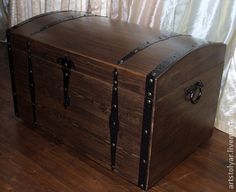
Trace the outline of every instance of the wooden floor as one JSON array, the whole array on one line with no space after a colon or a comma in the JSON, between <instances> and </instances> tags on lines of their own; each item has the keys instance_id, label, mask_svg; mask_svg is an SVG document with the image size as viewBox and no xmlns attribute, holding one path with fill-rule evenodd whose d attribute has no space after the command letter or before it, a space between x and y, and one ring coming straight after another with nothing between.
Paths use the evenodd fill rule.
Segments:
<instances>
[{"instance_id":1,"label":"wooden floor","mask_svg":"<svg viewBox=\"0 0 236 192\"><path fill-rule=\"evenodd\" d=\"M10 80L5 48L0 44L0 192L10 191L23 192L98 192L108 192L142 191L135 186L127 182L110 171L105 169L73 152L65 146L49 141L36 132L26 127L20 119L14 117L13 110L10 84ZM193 154L167 176L159 182L160 183L150 190L152 192L178 192L182 191L191 192L221 192L228 191L228 178L227 171L228 157L227 153L228 137L225 133L215 130L213 136L207 143L203 145Z\"/></svg>"}]
</instances>

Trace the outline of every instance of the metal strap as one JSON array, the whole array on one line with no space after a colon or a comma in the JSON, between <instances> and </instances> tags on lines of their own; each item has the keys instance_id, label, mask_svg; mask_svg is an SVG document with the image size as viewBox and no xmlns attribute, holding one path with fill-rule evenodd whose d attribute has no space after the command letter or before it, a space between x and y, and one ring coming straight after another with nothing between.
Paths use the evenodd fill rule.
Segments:
<instances>
[{"instance_id":1,"label":"metal strap","mask_svg":"<svg viewBox=\"0 0 236 192\"><path fill-rule=\"evenodd\" d=\"M153 111L153 105L155 82L155 77L153 77L151 73L146 78L146 82L145 95L144 104L142 133L141 143L140 156L139 176L139 187L145 190L147 190L147 183L149 156L149 149L151 133L151 127Z\"/></svg>"},{"instance_id":2,"label":"metal strap","mask_svg":"<svg viewBox=\"0 0 236 192\"><path fill-rule=\"evenodd\" d=\"M147 76L146 93L144 108L143 124L143 128L141 152L140 159L141 159L140 163L139 180L139 186L144 189L146 186L147 171L148 163L148 150L150 139L150 133L152 117L152 111L153 95L155 80L156 79L152 77L151 73L150 76ZM118 72L116 68L113 73L113 88L112 95L111 112L109 122L110 129L111 149L111 165L113 171L115 169L116 151L118 134L119 130L118 107ZM172 34L168 36L166 35L162 35L157 38L155 38L150 41L146 42L137 48L133 50L128 54L120 60L118 61L118 65L123 63L127 60L132 57L139 52L156 43L175 37L182 36L182 35Z\"/></svg>"},{"instance_id":3,"label":"metal strap","mask_svg":"<svg viewBox=\"0 0 236 192\"><path fill-rule=\"evenodd\" d=\"M93 15L89 13L79 12L79 15L75 16L71 16L61 19L58 20L54 22L50 23L50 24L43 27L37 31L34 32L30 34L32 36L37 34L50 28L54 26L64 22L78 19L84 17L95 16L97 15Z\"/></svg>"},{"instance_id":4,"label":"metal strap","mask_svg":"<svg viewBox=\"0 0 236 192\"><path fill-rule=\"evenodd\" d=\"M143 123L142 133L141 146L140 154L139 175L139 187L143 189L143 190L147 190L148 188L148 172L150 164L150 156L149 152L151 135L150 135L152 127L152 121L154 102L154 95L155 85L156 79L160 77L160 75L161 75L182 58L186 55L192 51L197 49L205 45L206 41L203 41L197 44L196 43L189 47L184 48L181 52L178 52L174 53L171 57L167 58L162 62L152 71L147 75L146 80L145 97L144 102Z\"/></svg>"},{"instance_id":5,"label":"metal strap","mask_svg":"<svg viewBox=\"0 0 236 192\"><path fill-rule=\"evenodd\" d=\"M15 72L14 68L13 59L11 43L11 32L9 28L6 33L7 41L8 50L9 64L11 80L12 93L13 97L14 107L14 111L16 116L19 116L19 114L17 100L16 88L15 81Z\"/></svg>"},{"instance_id":6,"label":"metal strap","mask_svg":"<svg viewBox=\"0 0 236 192\"><path fill-rule=\"evenodd\" d=\"M113 80L112 95L111 112L109 121L110 133L111 151L111 165L113 171L115 169L116 153L117 142L119 127L118 110L118 72L116 68L113 73Z\"/></svg>"},{"instance_id":7,"label":"metal strap","mask_svg":"<svg viewBox=\"0 0 236 192\"><path fill-rule=\"evenodd\" d=\"M155 78L157 78L161 75L166 71L178 61L186 55L194 50L198 49L206 45L207 44L209 44L210 43L203 40L198 40L198 42L193 43L191 46L183 48L183 49L180 53L179 51L174 53L173 55L169 57L164 60L159 64L157 66L154 70L150 72Z\"/></svg>"},{"instance_id":8,"label":"metal strap","mask_svg":"<svg viewBox=\"0 0 236 192\"><path fill-rule=\"evenodd\" d=\"M149 41L147 41L139 46L133 50L131 51L121 59L117 62L120 64L122 64L129 59L141 51L153 45L162 41L168 40L168 39L180 36L184 36L183 35L177 34L172 34L168 35L161 35L158 37L156 37L152 39Z\"/></svg>"},{"instance_id":9,"label":"metal strap","mask_svg":"<svg viewBox=\"0 0 236 192\"><path fill-rule=\"evenodd\" d=\"M61 65L62 70L63 74L63 81L64 97L64 106L65 110L70 104L69 89L69 84L71 72L72 67L74 69L75 69L75 65L74 64L71 60L66 57L62 58L58 58L57 63Z\"/></svg>"},{"instance_id":10,"label":"metal strap","mask_svg":"<svg viewBox=\"0 0 236 192\"><path fill-rule=\"evenodd\" d=\"M29 77L28 75L29 80L28 83L29 81L29 86L31 101L33 117L33 125L36 126L37 124L36 112L36 108L35 91L35 86L33 73L33 69L31 57L31 44L29 40L27 44L28 56L28 71Z\"/></svg>"},{"instance_id":11,"label":"metal strap","mask_svg":"<svg viewBox=\"0 0 236 192\"><path fill-rule=\"evenodd\" d=\"M12 27L11 28L12 30L18 28L23 25L28 23L36 19L50 15L59 13L64 12L73 12L70 10L67 10L63 11L54 11L45 13L38 15L35 16L28 19L24 21L19 23L20 24L15 25Z\"/></svg>"}]
</instances>

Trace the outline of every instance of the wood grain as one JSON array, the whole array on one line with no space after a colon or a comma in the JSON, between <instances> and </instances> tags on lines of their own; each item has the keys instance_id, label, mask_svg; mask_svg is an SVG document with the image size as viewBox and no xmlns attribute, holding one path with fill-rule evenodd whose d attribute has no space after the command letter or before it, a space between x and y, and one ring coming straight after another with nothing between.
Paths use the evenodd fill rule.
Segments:
<instances>
[{"instance_id":1,"label":"wood grain","mask_svg":"<svg viewBox=\"0 0 236 192\"><path fill-rule=\"evenodd\" d=\"M143 129L144 105L144 101L149 93L145 93L146 76L158 67L163 67L155 80L155 86L153 114L150 124L151 129L150 133L151 145L144 150L149 151L148 157L144 157L144 163L148 162L147 180L149 189L183 160L201 144L207 140L212 134L224 60L225 48L223 44L206 42L189 36L174 36L163 40L143 50L122 64L118 65L117 61L136 47L158 36L162 33L149 28L96 16L81 17L75 19L70 16L77 16L77 12L62 12L34 19L30 22L11 31L11 36L16 77L20 111L20 116L28 125L32 120L32 113L28 81L28 59L26 45L30 41L30 58L32 62L36 96L36 113L38 124L38 129L43 131L49 136L69 146L94 161L109 169L110 169L110 132L109 121L112 96L113 72L115 68L118 73L118 103L119 129L117 146L117 172L123 177L137 185L139 178L139 170L141 139ZM71 69L70 83L68 92L72 103L66 110L63 105L64 100L63 73L58 59L67 57L76 68ZM204 82L204 94L199 104L192 106L190 102L186 102L184 96L186 88L200 80ZM167 65L164 61L169 58L171 62ZM66 17L71 19L65 21Z\"/></svg>"},{"instance_id":2,"label":"wood grain","mask_svg":"<svg viewBox=\"0 0 236 192\"><path fill-rule=\"evenodd\" d=\"M144 77L160 63L164 59L168 57L178 50L180 53L183 47L191 47L203 43L208 43L188 36L176 37L163 41L152 46L137 54L122 65L118 66L117 62L132 50L145 43L161 35L163 33L158 30L146 27L141 27L140 25L117 21L104 17L98 17L94 16L81 18L64 22L49 28L35 35L30 35L32 31L36 31L41 27L47 26L48 23L52 23L55 19L59 20L68 17L68 15L76 15L75 11L74 13L64 12L64 13L49 15L35 20L13 31L13 44L22 48L22 38L26 40L29 39L32 41L33 48L47 56L52 56L51 51L49 55L45 48L48 46L54 47L53 50L59 50L65 53L78 55L76 57L83 57L87 60L91 60L106 63L107 67L116 66L122 69L139 75ZM44 46L43 50L40 46Z\"/></svg>"},{"instance_id":3,"label":"wood grain","mask_svg":"<svg viewBox=\"0 0 236 192\"><path fill-rule=\"evenodd\" d=\"M150 175L149 179L150 185L152 185L159 180L198 147L202 143L206 141L212 134L219 92L224 59L225 45L209 45L202 49L196 50L182 59L177 63L167 72L158 79L157 88L157 96L156 100L154 126L152 144L151 156ZM200 80L204 83L203 94L199 102L194 105L185 100L185 90L191 85ZM202 53L201 57L198 55Z\"/></svg>"},{"instance_id":4,"label":"wood grain","mask_svg":"<svg viewBox=\"0 0 236 192\"><path fill-rule=\"evenodd\" d=\"M119 176L105 169L67 147L61 144L56 144L43 137L37 132L30 129L19 119L14 116L13 106L11 92L9 71L5 46L1 44L0 49L0 110L0 190L3 192L11 191L15 192L36 191L40 192L51 191L61 192L68 191L72 192L77 191L92 191L97 192L101 191L128 192L133 192L142 191L133 185L120 178ZM196 192L200 191L209 192L217 192L228 191L228 174L227 170L228 160L227 148L228 144L228 135L222 132L215 130L211 139L207 142L199 147L197 151L191 155L168 175L150 190L150 192ZM236 145L234 142L234 150Z\"/></svg>"}]
</instances>

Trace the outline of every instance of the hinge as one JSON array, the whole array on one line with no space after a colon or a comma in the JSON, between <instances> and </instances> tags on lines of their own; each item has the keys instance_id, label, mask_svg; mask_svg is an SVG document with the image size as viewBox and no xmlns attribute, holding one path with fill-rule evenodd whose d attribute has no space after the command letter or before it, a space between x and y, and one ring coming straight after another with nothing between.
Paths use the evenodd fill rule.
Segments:
<instances>
[{"instance_id":1,"label":"hinge","mask_svg":"<svg viewBox=\"0 0 236 192\"><path fill-rule=\"evenodd\" d=\"M74 64L71 60L66 57L62 57L64 58L59 58L57 59L57 63L61 65L62 70L63 74L63 83L64 99L64 105L65 109L70 105L69 88L69 84L71 72L72 67L74 69L75 69L75 65Z\"/></svg>"}]
</instances>

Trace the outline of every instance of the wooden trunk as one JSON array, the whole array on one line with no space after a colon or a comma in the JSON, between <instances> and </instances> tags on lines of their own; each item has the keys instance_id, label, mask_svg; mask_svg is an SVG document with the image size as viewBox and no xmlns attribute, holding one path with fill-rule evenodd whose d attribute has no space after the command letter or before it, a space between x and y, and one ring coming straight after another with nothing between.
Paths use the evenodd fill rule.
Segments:
<instances>
[{"instance_id":1,"label":"wooden trunk","mask_svg":"<svg viewBox=\"0 0 236 192\"><path fill-rule=\"evenodd\" d=\"M72 147L80 153L107 168L114 170L120 175L145 190L150 188L211 136L213 128L222 72L224 61L225 45L220 43L211 43L185 35L170 34L132 24L111 20L109 18L71 11L53 12L38 16L7 30L9 57L15 113L27 123L32 126L32 122L36 129L43 130L47 135L52 136Z\"/></svg>"}]
</instances>

